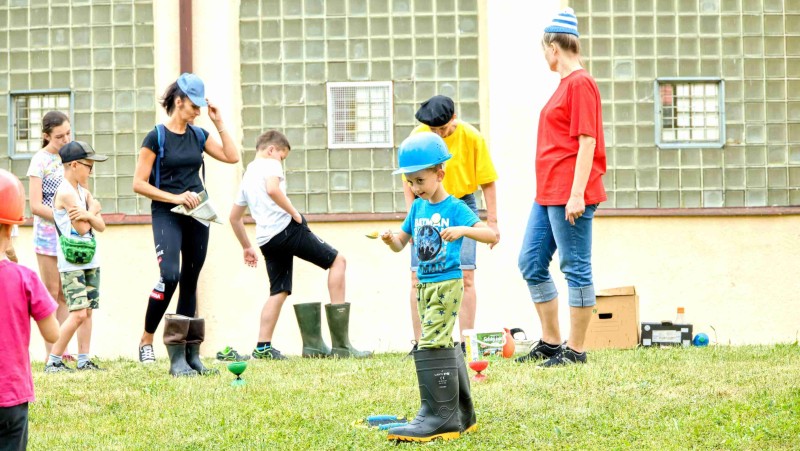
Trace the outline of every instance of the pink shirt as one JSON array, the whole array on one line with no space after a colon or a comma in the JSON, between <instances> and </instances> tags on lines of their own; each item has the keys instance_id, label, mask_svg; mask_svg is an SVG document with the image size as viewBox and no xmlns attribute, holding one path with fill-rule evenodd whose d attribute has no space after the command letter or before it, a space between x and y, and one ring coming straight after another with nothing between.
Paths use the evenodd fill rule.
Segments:
<instances>
[{"instance_id":1,"label":"pink shirt","mask_svg":"<svg viewBox=\"0 0 800 451\"><path fill-rule=\"evenodd\" d=\"M3 363L0 367L0 407L11 407L35 400L33 383L28 350L30 342L31 317L36 321L44 319L56 310L57 305L35 273L27 268L4 259L0 261L0 324L0 341L3 345Z\"/></svg>"}]
</instances>

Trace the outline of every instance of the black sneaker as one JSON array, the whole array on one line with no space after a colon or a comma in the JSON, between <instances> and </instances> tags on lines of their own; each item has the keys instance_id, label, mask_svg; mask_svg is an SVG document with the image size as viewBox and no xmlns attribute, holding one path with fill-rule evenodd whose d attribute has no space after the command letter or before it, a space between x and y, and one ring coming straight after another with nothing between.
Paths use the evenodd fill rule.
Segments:
<instances>
[{"instance_id":1,"label":"black sneaker","mask_svg":"<svg viewBox=\"0 0 800 451\"><path fill-rule=\"evenodd\" d=\"M284 360L288 359L282 355L280 351L273 347L269 347L259 352L258 348L254 349L251 356L255 359L261 359Z\"/></svg>"},{"instance_id":2,"label":"black sneaker","mask_svg":"<svg viewBox=\"0 0 800 451\"><path fill-rule=\"evenodd\" d=\"M517 358L515 361L519 363L527 362L533 360L546 360L551 358L560 353L561 347L559 344L554 346L546 343L540 339L532 348L528 354Z\"/></svg>"},{"instance_id":3,"label":"black sneaker","mask_svg":"<svg viewBox=\"0 0 800 451\"><path fill-rule=\"evenodd\" d=\"M236 350L229 346L226 346L222 351L217 352L216 356L217 360L222 361L245 361L250 359L250 355L243 355L239 354Z\"/></svg>"},{"instance_id":4,"label":"black sneaker","mask_svg":"<svg viewBox=\"0 0 800 451\"><path fill-rule=\"evenodd\" d=\"M141 363L146 364L152 364L156 361L152 345L150 344L144 344L139 349L139 358Z\"/></svg>"},{"instance_id":5,"label":"black sneaker","mask_svg":"<svg viewBox=\"0 0 800 451\"><path fill-rule=\"evenodd\" d=\"M561 366L578 363L582 364L587 362L587 358L586 352L578 353L565 345L561 348L561 352L558 353L539 365L540 368L546 368L556 366Z\"/></svg>"},{"instance_id":6,"label":"black sneaker","mask_svg":"<svg viewBox=\"0 0 800 451\"><path fill-rule=\"evenodd\" d=\"M77 369L79 371L105 371L107 370L103 369L96 365L93 361L89 360L82 365L78 364Z\"/></svg>"},{"instance_id":7,"label":"black sneaker","mask_svg":"<svg viewBox=\"0 0 800 451\"><path fill-rule=\"evenodd\" d=\"M55 362L53 363L47 363L44 369L44 373L52 373L65 372L70 373L75 371L75 370L67 366L62 362Z\"/></svg>"}]
</instances>

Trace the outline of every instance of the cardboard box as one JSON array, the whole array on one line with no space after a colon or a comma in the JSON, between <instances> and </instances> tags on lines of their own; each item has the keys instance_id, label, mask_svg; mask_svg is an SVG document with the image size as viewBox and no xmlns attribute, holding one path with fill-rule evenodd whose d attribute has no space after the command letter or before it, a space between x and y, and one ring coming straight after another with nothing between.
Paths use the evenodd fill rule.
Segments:
<instances>
[{"instance_id":1,"label":"cardboard box","mask_svg":"<svg viewBox=\"0 0 800 451\"><path fill-rule=\"evenodd\" d=\"M639 298L634 287L630 286L596 291L597 303L592 312L592 316L588 328L585 345L587 349L624 349L636 347L639 343L639 333L640 329L639 316Z\"/></svg>"},{"instance_id":2,"label":"cardboard box","mask_svg":"<svg viewBox=\"0 0 800 451\"><path fill-rule=\"evenodd\" d=\"M690 324L674 324L671 322L666 321L664 322L645 322L641 324L641 343L643 347L656 346L680 346L687 347L691 345L692 339L692 332L693 326Z\"/></svg>"}]
</instances>

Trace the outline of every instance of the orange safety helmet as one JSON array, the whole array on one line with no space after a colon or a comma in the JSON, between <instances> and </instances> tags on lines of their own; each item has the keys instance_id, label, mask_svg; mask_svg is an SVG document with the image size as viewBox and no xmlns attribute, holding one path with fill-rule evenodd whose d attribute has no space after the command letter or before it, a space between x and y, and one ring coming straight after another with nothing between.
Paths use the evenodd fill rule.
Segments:
<instances>
[{"instance_id":1,"label":"orange safety helmet","mask_svg":"<svg viewBox=\"0 0 800 451\"><path fill-rule=\"evenodd\" d=\"M23 185L15 175L5 170L0 169L0 224L20 224L24 222L25 193Z\"/></svg>"}]
</instances>

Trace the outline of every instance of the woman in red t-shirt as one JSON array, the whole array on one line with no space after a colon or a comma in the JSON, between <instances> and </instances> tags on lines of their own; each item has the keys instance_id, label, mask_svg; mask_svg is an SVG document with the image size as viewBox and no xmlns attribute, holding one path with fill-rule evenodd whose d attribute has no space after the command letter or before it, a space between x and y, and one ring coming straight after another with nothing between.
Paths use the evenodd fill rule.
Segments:
<instances>
[{"instance_id":1,"label":"woman in red t-shirt","mask_svg":"<svg viewBox=\"0 0 800 451\"><path fill-rule=\"evenodd\" d=\"M585 363L584 341L592 310L596 302L592 279L591 256L592 219L598 204L607 199L602 180L606 167L606 159L599 91L595 82L582 66L577 20L572 9L568 8L556 16L546 29L542 42L543 52L550 69L561 76L560 84L540 114L536 158L537 195L531 212L519 258L519 268L527 283L542 326L542 337L528 355L518 358L519 362L544 360L543 367L573 363ZM549 265L555 250L559 251L560 267L568 282L571 328L568 341L562 346L558 320L558 293L549 272Z\"/></svg>"}]
</instances>

